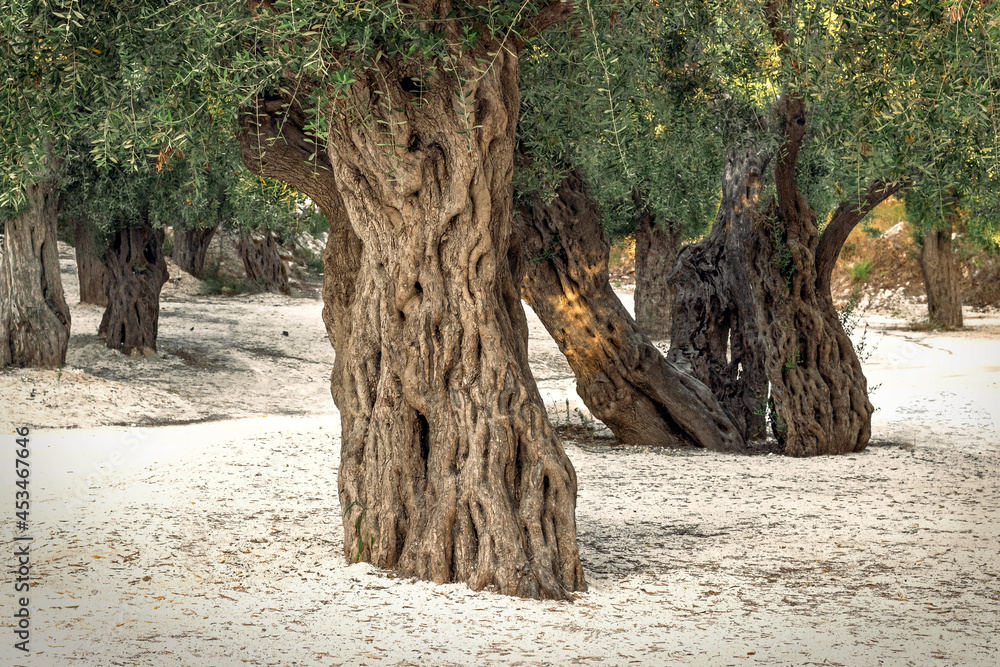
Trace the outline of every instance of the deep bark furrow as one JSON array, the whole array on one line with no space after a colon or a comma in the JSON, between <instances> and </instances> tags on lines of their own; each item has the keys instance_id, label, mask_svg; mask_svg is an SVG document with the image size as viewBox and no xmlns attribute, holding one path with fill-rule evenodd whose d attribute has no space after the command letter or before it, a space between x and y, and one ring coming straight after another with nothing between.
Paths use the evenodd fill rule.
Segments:
<instances>
[{"instance_id":1,"label":"deep bark furrow","mask_svg":"<svg viewBox=\"0 0 1000 667\"><path fill-rule=\"evenodd\" d=\"M520 210L517 218L528 266L521 292L570 363L577 380L577 391L594 416L602 421L624 442L652 446L698 445L715 450L742 450L743 441L708 387L665 360L621 304L608 281L608 250L596 208L577 172L570 173L558 187L555 199L547 205L537 195Z\"/></svg>"},{"instance_id":2,"label":"deep bark furrow","mask_svg":"<svg viewBox=\"0 0 1000 667\"><path fill-rule=\"evenodd\" d=\"M54 182L44 180L26 188L27 202L24 209L4 223L4 241L0 256L0 368L7 366L28 367L54 367L65 363L70 331L70 313L64 297L59 270L56 224L60 206L59 195Z\"/></svg>"}]
</instances>

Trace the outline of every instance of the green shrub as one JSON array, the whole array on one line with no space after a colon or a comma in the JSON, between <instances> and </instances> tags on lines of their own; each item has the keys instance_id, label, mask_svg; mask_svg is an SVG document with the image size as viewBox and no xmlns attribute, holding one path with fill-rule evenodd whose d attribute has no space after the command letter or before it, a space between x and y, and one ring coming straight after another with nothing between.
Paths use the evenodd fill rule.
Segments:
<instances>
[{"instance_id":1,"label":"green shrub","mask_svg":"<svg viewBox=\"0 0 1000 667\"><path fill-rule=\"evenodd\" d=\"M851 265L849 271L852 281L857 282L866 282L871 271L874 265L874 260L870 258L865 258Z\"/></svg>"}]
</instances>

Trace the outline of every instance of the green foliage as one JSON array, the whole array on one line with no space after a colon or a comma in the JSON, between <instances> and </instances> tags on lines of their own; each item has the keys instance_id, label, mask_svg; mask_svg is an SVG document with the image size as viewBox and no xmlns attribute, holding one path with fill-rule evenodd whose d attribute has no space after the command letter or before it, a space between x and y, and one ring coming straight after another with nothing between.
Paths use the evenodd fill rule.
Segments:
<instances>
[{"instance_id":1,"label":"green foliage","mask_svg":"<svg viewBox=\"0 0 1000 667\"><path fill-rule=\"evenodd\" d=\"M849 273L853 282L866 282L871 271L874 266L874 259L866 257L851 265L849 269Z\"/></svg>"}]
</instances>

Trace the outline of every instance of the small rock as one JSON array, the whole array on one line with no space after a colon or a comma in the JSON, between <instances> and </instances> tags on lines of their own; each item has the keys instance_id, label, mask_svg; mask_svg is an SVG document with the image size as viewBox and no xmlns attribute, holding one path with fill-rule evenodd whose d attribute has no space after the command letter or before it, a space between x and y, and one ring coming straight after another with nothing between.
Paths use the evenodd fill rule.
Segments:
<instances>
[{"instance_id":1,"label":"small rock","mask_svg":"<svg viewBox=\"0 0 1000 667\"><path fill-rule=\"evenodd\" d=\"M288 331L283 331L282 334L282 336L288 337L289 335Z\"/></svg>"}]
</instances>

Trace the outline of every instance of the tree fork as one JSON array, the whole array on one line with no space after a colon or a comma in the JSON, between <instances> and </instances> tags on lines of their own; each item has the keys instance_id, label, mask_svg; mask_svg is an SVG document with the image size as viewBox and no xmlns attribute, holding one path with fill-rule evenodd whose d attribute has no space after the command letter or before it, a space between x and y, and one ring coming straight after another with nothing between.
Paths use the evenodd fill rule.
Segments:
<instances>
[{"instance_id":1,"label":"tree fork","mask_svg":"<svg viewBox=\"0 0 1000 667\"><path fill-rule=\"evenodd\" d=\"M568 360L577 379L577 391L591 412L611 429L622 442L650 446L700 446L717 451L741 451L745 443L720 404L704 384L665 360L624 308L610 286L608 275L608 248L596 208L579 173L573 171L559 184L554 201L546 205L536 193L516 216L528 265L521 292Z\"/></svg>"}]
</instances>

